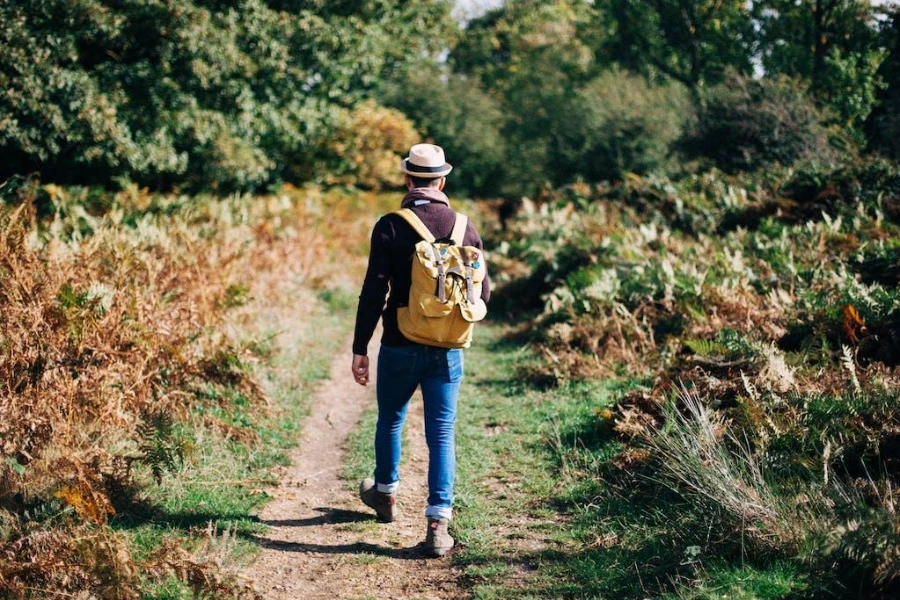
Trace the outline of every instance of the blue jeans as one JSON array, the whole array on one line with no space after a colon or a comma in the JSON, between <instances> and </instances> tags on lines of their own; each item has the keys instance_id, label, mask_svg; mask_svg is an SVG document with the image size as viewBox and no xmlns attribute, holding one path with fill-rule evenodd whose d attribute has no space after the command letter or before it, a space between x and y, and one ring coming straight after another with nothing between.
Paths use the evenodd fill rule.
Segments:
<instances>
[{"instance_id":1,"label":"blue jeans","mask_svg":"<svg viewBox=\"0 0 900 600\"><path fill-rule=\"evenodd\" d=\"M378 406L378 416L375 440L376 466L374 476L379 491L393 493L399 482L399 466L401 455L401 434L409 402L416 388L421 386L424 403L426 441L429 449L428 488L429 492L426 516L437 518L451 518L455 472L455 426L458 393L463 374L463 352L459 349L444 349L420 345L391 347L382 345L378 358L376 387Z\"/></svg>"}]
</instances>

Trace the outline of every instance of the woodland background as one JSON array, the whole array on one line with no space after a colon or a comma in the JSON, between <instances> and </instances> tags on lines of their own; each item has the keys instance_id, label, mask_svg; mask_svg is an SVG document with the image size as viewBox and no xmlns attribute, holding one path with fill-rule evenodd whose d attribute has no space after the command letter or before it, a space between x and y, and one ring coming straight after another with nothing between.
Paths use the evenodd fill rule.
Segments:
<instances>
[{"instance_id":1,"label":"woodland background","mask_svg":"<svg viewBox=\"0 0 900 600\"><path fill-rule=\"evenodd\" d=\"M237 575L264 528L254 517L301 427L305 403L351 325L372 219L397 203L399 159L418 140L439 142L455 167L448 190L481 224L497 284L482 362L505 370L473 388L468 415L490 415L459 436L525 482L490 510L479 510L478 465L460 462L467 500L454 527L465 549L453 562L475 598L896 598L900 592L900 529L895 494L900 477L900 18L897 3L862 0L511 0L465 21L450 2L430 0L5 0L0 12L0 596L107 598L257 597ZM554 515L556 546L535 555L498 552L477 520L507 510L515 524ZM516 560L529 566L529 579L507 577Z\"/></svg>"}]
</instances>

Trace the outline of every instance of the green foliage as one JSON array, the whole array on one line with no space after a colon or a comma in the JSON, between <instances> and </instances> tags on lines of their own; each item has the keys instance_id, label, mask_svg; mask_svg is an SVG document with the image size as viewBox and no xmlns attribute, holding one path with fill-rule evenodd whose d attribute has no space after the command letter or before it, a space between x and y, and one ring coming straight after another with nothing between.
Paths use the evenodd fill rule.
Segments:
<instances>
[{"instance_id":1,"label":"green foliage","mask_svg":"<svg viewBox=\"0 0 900 600\"><path fill-rule=\"evenodd\" d=\"M879 68L878 76L885 84L877 93L877 104L866 122L865 131L872 147L883 154L896 160L900 160L900 10L894 12L890 24L883 31L884 47L890 52Z\"/></svg>"},{"instance_id":2,"label":"green foliage","mask_svg":"<svg viewBox=\"0 0 900 600\"><path fill-rule=\"evenodd\" d=\"M683 340L683 344L697 356L707 359L718 359L724 361L751 361L759 358L759 349L755 345L748 341L746 337L731 329L724 329L718 332L714 340L696 339Z\"/></svg>"},{"instance_id":3,"label":"green foliage","mask_svg":"<svg viewBox=\"0 0 900 600\"><path fill-rule=\"evenodd\" d=\"M822 124L823 117L801 86L787 79L761 80L736 77L711 91L704 107L700 110L696 126L684 137L683 146L688 155L710 159L718 167L730 172L764 168L776 165L788 166L798 161L812 158L826 160L835 153L830 148L827 132Z\"/></svg>"},{"instance_id":4,"label":"green foliage","mask_svg":"<svg viewBox=\"0 0 900 600\"><path fill-rule=\"evenodd\" d=\"M569 182L576 177L567 164L558 161L562 132L570 129L573 117L571 102L578 88L598 72L591 45L597 34L590 4L571 0L556 0L552 2L523 1L509 3L470 22L464 36L450 54L450 62L459 73L482 82L480 87L499 100L499 109L504 117L500 130L505 139L503 161L505 184L502 189L506 194L535 194L546 181ZM458 85L461 92L474 84ZM488 103L475 95L480 104Z\"/></svg>"},{"instance_id":5,"label":"green foliage","mask_svg":"<svg viewBox=\"0 0 900 600\"><path fill-rule=\"evenodd\" d=\"M468 24L464 35L454 48L449 59L457 71L479 77L489 90L503 90L505 97L534 102L541 91L531 86L539 80L549 84L548 94L558 94L557 85L575 85L588 79L594 67L591 45L598 34L591 7L575 0L555 0L548 2L536 0L520 0L506 3L500 8L488 12Z\"/></svg>"},{"instance_id":6,"label":"green foliage","mask_svg":"<svg viewBox=\"0 0 900 600\"><path fill-rule=\"evenodd\" d=\"M698 339L686 340L683 342L686 347L692 351L695 355L703 357L720 356L725 356L729 354L729 349L723 344L717 341Z\"/></svg>"},{"instance_id":7,"label":"green foliage","mask_svg":"<svg viewBox=\"0 0 900 600\"><path fill-rule=\"evenodd\" d=\"M783 181L778 192L785 194L801 202L827 201L831 205L851 202L857 199L861 201L871 210L876 210L884 217L896 223L900 221L900 164L876 156L835 166L817 161L806 164L790 173L790 177Z\"/></svg>"},{"instance_id":8,"label":"green foliage","mask_svg":"<svg viewBox=\"0 0 900 600\"><path fill-rule=\"evenodd\" d=\"M769 76L786 75L807 82L813 96L838 117L839 123L855 133L876 103L875 96L881 84L876 73L883 54L875 26L877 9L871 0L769 0L753 3L754 16L759 24L759 43L765 50L761 56L762 65Z\"/></svg>"},{"instance_id":9,"label":"green foliage","mask_svg":"<svg viewBox=\"0 0 900 600\"><path fill-rule=\"evenodd\" d=\"M865 52L845 52L835 48L826 59L827 70L821 83L828 91L827 105L837 114L841 124L847 127L850 132L856 133L877 104L877 95L885 86L879 75L879 68L886 55L881 49L875 49Z\"/></svg>"},{"instance_id":10,"label":"green foliage","mask_svg":"<svg viewBox=\"0 0 900 600\"><path fill-rule=\"evenodd\" d=\"M863 576L864 585L896 591L900 582L900 521L890 505L886 510L867 510L862 513L861 517L850 521L831 532L828 549L837 560L851 564L865 573L871 573L870 577Z\"/></svg>"},{"instance_id":11,"label":"green foliage","mask_svg":"<svg viewBox=\"0 0 900 600\"><path fill-rule=\"evenodd\" d=\"M751 72L753 29L749 4L738 0L720 1L710 0L614 0L598 5L599 16L613 25L613 33L600 43L605 43L604 52L611 58L634 70L654 75L660 74L679 82L696 94L704 87L721 81L729 69L747 74Z\"/></svg>"},{"instance_id":12,"label":"green foliage","mask_svg":"<svg viewBox=\"0 0 900 600\"><path fill-rule=\"evenodd\" d=\"M139 442L138 446L140 454L137 462L148 467L157 483L161 483L164 472L176 472L184 458L184 446L183 441L175 431L175 420L169 412L158 412L144 412L141 416L141 420L136 429Z\"/></svg>"},{"instance_id":13,"label":"green foliage","mask_svg":"<svg viewBox=\"0 0 900 600\"><path fill-rule=\"evenodd\" d=\"M444 148L449 161L455 166L450 182L452 191L490 195L500 193L504 182L504 170L507 148L502 132L506 118L497 100L485 91L477 79L451 73L445 73L436 67L422 65L413 69L399 80L387 86L383 93L385 103L399 109L409 116L423 137L434 140Z\"/></svg>"},{"instance_id":14,"label":"green foliage","mask_svg":"<svg viewBox=\"0 0 900 600\"><path fill-rule=\"evenodd\" d=\"M0 179L16 172L40 171L46 180L108 183L113 177L125 177L147 185L253 189L275 179L308 180L322 164L333 160L326 144L342 108L371 92L382 78L412 58L438 49L436 30L448 20L449 3L423 0L340 5L320 2L269 4L260 0L213 3L185 0L170 2L127 2L111 7L98 0L28 2L17 0L0 6L0 83L5 91L0 101L0 145L6 158L0 169Z\"/></svg>"},{"instance_id":15,"label":"green foliage","mask_svg":"<svg viewBox=\"0 0 900 600\"><path fill-rule=\"evenodd\" d=\"M523 381L556 382L555 393L616 374L643 377L652 385L624 395L615 406L597 412L572 443L553 441L565 468L575 468L581 491L570 512L594 524L586 540L604 549L565 558L574 566L553 573L571 575L569 595L631 597L656 596L658 590L634 589L611 576L596 584L610 554L641 565L646 582L655 577L672 585L658 592L668 598L765 597L895 597L897 590L897 527L893 494L900 476L900 414L896 366L900 360L900 292L896 290L900 185L895 164L882 158L852 159L837 168L814 160L801 169L777 168L728 178L717 170L676 180L631 175L619 184L573 185L556 192L541 209L522 210L493 256L517 275L514 314L534 308L530 329L544 334L530 338L540 363L525 366ZM727 532L715 539L689 537L698 528ZM677 520L679 534L664 529Z\"/></svg>"},{"instance_id":16,"label":"green foliage","mask_svg":"<svg viewBox=\"0 0 900 600\"><path fill-rule=\"evenodd\" d=\"M570 118L558 125L561 133L560 153L569 163L565 171L577 173L591 181L620 178L627 172L644 173L665 171L668 166L672 148L692 114L692 108L683 87L677 84L661 85L650 85L641 77L614 69L587 83L579 92L570 109Z\"/></svg>"}]
</instances>

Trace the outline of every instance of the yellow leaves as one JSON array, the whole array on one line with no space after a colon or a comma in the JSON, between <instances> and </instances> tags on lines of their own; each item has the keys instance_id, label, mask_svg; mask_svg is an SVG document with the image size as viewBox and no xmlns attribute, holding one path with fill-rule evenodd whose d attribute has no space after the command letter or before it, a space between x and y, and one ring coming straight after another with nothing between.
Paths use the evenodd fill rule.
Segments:
<instances>
[{"instance_id":1,"label":"yellow leaves","mask_svg":"<svg viewBox=\"0 0 900 600\"><path fill-rule=\"evenodd\" d=\"M399 164L402 154L420 139L411 121L402 113L396 110L384 107L373 100L368 100L344 115L338 134L330 146L331 150L341 157L347 162L352 174L341 178L337 178L336 182L357 184L372 189L378 189L387 184L397 184L400 180Z\"/></svg>"},{"instance_id":2,"label":"yellow leaves","mask_svg":"<svg viewBox=\"0 0 900 600\"><path fill-rule=\"evenodd\" d=\"M859 335L866 331L865 322L859 314L855 307L851 304L847 304L843 310L843 323L842 325L844 332L851 343L855 345L859 343Z\"/></svg>"},{"instance_id":3,"label":"yellow leaves","mask_svg":"<svg viewBox=\"0 0 900 600\"><path fill-rule=\"evenodd\" d=\"M63 486L53 495L67 504L84 520L98 524L105 524L110 516L114 515L115 511L106 495L102 492L93 488L87 482L79 481L72 484Z\"/></svg>"}]
</instances>

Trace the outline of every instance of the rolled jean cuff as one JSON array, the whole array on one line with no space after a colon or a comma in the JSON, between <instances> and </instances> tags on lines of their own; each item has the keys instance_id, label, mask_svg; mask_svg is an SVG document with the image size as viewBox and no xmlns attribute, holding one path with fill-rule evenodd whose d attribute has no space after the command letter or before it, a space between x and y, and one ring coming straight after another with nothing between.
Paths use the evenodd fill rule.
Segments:
<instances>
[{"instance_id":1,"label":"rolled jean cuff","mask_svg":"<svg viewBox=\"0 0 900 600\"><path fill-rule=\"evenodd\" d=\"M385 484L377 483L376 488L379 493L391 494L395 494L399 486L399 482L395 482L390 484Z\"/></svg>"},{"instance_id":2,"label":"rolled jean cuff","mask_svg":"<svg viewBox=\"0 0 900 600\"><path fill-rule=\"evenodd\" d=\"M440 519L445 519L449 520L452 519L452 507L438 507L427 505L425 512L425 516L429 518Z\"/></svg>"}]
</instances>

